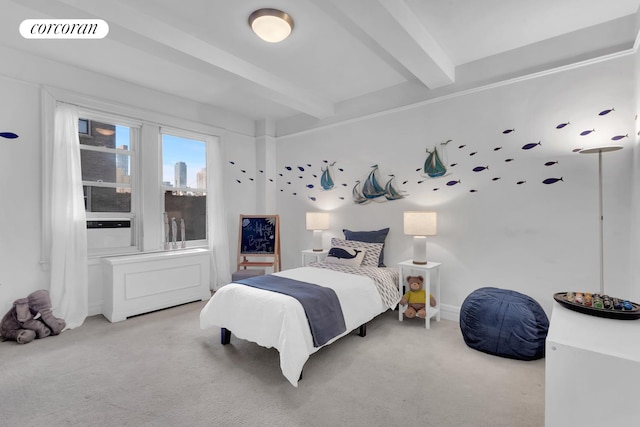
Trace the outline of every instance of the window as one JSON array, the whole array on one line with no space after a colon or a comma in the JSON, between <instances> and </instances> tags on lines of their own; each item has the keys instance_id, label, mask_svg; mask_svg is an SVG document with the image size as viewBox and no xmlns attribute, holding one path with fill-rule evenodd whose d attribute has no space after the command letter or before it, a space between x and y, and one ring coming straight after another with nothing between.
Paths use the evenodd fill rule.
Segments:
<instances>
[{"instance_id":1,"label":"window","mask_svg":"<svg viewBox=\"0 0 640 427\"><path fill-rule=\"evenodd\" d=\"M117 120L83 118L79 118L79 137L84 198L87 217L88 247L91 254L137 249L138 244L135 229L135 199L136 195L132 180L132 176L135 170L134 150L138 129L129 125L119 124Z\"/></svg>"},{"instance_id":2,"label":"window","mask_svg":"<svg viewBox=\"0 0 640 427\"><path fill-rule=\"evenodd\" d=\"M210 147L218 142L218 128L153 112L99 102L86 97L79 98L62 92L61 100L45 94L44 128L53 130L57 102L78 104L78 129L82 182L86 218L88 256L95 259L104 256L162 251L165 247L164 212L177 220L177 242L182 240L180 225L182 219L185 225L185 247L209 247L207 183L208 162L220 160L211 156L218 152ZM52 236L51 222L46 209L42 225L43 235L41 248L42 260L49 261ZM47 132L43 149L44 165L51 165L53 158L53 132ZM43 204L51 203L50 191L43 194ZM43 173L43 187L47 188L48 173Z\"/></svg>"},{"instance_id":3,"label":"window","mask_svg":"<svg viewBox=\"0 0 640 427\"><path fill-rule=\"evenodd\" d=\"M180 230L181 219L184 221L185 231L184 241L192 243L207 240L207 217L206 204L207 182L207 158L205 137L197 135L189 134L175 130L163 129L161 137L162 151L162 187L164 209L171 225L174 217ZM182 240L181 230L177 232L177 240ZM171 232L168 239L172 239Z\"/></svg>"}]
</instances>

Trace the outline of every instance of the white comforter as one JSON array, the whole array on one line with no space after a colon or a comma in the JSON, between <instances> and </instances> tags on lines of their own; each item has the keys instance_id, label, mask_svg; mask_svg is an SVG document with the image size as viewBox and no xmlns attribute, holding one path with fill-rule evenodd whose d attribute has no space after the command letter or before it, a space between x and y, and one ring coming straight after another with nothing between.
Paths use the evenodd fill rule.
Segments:
<instances>
[{"instance_id":1,"label":"white comforter","mask_svg":"<svg viewBox=\"0 0 640 427\"><path fill-rule=\"evenodd\" d=\"M231 283L217 290L200 313L200 329L207 329L215 327L229 329L236 337L254 342L262 346L276 348L280 354L280 364L283 375L296 387L304 365L309 356L320 348L314 347L307 319L302 305L295 299L289 296L243 285ZM329 341L328 345L372 319L389 308L383 301L373 280L369 277L321 268L302 267L275 273L276 275L332 288L336 293L341 305L346 326L346 332Z\"/></svg>"}]
</instances>

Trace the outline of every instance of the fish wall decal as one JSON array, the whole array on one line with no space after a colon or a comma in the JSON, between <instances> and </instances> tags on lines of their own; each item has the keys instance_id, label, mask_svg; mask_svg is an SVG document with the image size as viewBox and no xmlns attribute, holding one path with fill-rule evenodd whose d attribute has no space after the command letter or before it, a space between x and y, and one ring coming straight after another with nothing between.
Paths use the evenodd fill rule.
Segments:
<instances>
[{"instance_id":1,"label":"fish wall decal","mask_svg":"<svg viewBox=\"0 0 640 427\"><path fill-rule=\"evenodd\" d=\"M563 181L563 178L561 177L559 178L548 178L543 180L542 183L547 184L552 184L556 183L560 181Z\"/></svg>"},{"instance_id":2,"label":"fish wall decal","mask_svg":"<svg viewBox=\"0 0 640 427\"><path fill-rule=\"evenodd\" d=\"M525 150L529 150L537 146L541 145L541 144L540 140L538 143L529 143L522 146L522 149Z\"/></svg>"}]
</instances>

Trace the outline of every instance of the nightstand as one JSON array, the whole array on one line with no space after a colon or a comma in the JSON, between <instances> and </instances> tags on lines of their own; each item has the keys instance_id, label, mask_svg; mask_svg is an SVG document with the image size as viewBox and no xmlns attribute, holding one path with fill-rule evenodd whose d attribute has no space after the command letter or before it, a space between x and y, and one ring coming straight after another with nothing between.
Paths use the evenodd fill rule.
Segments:
<instances>
[{"instance_id":1,"label":"nightstand","mask_svg":"<svg viewBox=\"0 0 640 427\"><path fill-rule=\"evenodd\" d=\"M423 275L424 279L424 287L427 296L426 305L427 315L425 319L425 327L430 330L430 319L435 317L436 321L440 321L440 272L439 268L442 263L432 262L425 264L414 264L412 260L408 260L398 263L399 273L399 287L400 298L404 295L405 280L407 276ZM403 321L404 313L406 306L398 306L399 315L399 320ZM429 295L433 295L436 300L436 306L432 308L429 304ZM432 275L434 276L432 281Z\"/></svg>"},{"instance_id":2,"label":"nightstand","mask_svg":"<svg viewBox=\"0 0 640 427\"><path fill-rule=\"evenodd\" d=\"M308 266L308 259L310 259L310 262L321 262L326 258L328 254L328 250L316 251L311 249L301 250L301 266Z\"/></svg>"}]
</instances>

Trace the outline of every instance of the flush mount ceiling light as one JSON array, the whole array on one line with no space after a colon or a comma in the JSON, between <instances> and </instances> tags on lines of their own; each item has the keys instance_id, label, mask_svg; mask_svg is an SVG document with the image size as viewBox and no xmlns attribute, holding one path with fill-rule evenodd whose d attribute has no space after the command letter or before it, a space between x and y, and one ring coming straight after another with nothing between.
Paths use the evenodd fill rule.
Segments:
<instances>
[{"instance_id":1,"label":"flush mount ceiling light","mask_svg":"<svg viewBox=\"0 0 640 427\"><path fill-rule=\"evenodd\" d=\"M254 11L249 17L248 22L254 32L262 39L268 42L275 43L280 42L287 38L292 31L294 26L293 19L286 13L276 9L265 8Z\"/></svg>"},{"instance_id":2,"label":"flush mount ceiling light","mask_svg":"<svg viewBox=\"0 0 640 427\"><path fill-rule=\"evenodd\" d=\"M96 132L104 136L111 136L115 134L115 130L114 129L96 128Z\"/></svg>"}]
</instances>

